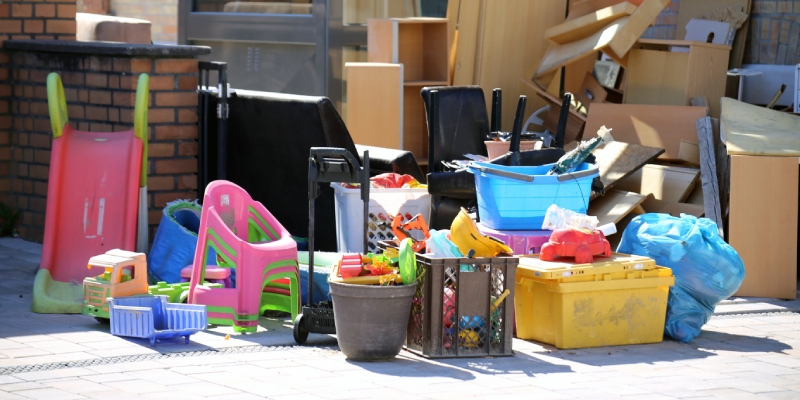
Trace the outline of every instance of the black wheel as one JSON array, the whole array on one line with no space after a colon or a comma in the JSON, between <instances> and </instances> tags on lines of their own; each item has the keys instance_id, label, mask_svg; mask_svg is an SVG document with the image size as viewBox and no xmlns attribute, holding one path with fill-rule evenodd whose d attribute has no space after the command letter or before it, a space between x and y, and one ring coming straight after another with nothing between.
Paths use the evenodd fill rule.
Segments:
<instances>
[{"instance_id":1,"label":"black wheel","mask_svg":"<svg viewBox=\"0 0 800 400\"><path fill-rule=\"evenodd\" d=\"M109 318L99 317L95 317L96 321L103 324L110 324L110 320Z\"/></svg>"},{"instance_id":2,"label":"black wheel","mask_svg":"<svg viewBox=\"0 0 800 400\"><path fill-rule=\"evenodd\" d=\"M306 328L305 324L305 320L302 314L297 314L294 325L293 332L294 339L296 343L301 345L305 343L308 337L309 332Z\"/></svg>"}]
</instances>

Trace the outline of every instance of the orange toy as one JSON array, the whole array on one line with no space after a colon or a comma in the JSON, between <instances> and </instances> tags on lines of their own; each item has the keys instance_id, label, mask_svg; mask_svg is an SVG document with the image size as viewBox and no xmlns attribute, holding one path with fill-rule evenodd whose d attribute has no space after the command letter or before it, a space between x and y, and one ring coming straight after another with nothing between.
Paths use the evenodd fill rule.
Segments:
<instances>
[{"instance_id":1,"label":"orange toy","mask_svg":"<svg viewBox=\"0 0 800 400\"><path fill-rule=\"evenodd\" d=\"M553 261L555 256L570 257L574 257L577 264L592 263L595 255L602 255L605 257L611 257L612 253L609 242L605 238L604 234L600 231L596 231L589 233L585 231L569 228L557 229L552 233L549 241L542 246L539 258L543 261Z\"/></svg>"}]
</instances>

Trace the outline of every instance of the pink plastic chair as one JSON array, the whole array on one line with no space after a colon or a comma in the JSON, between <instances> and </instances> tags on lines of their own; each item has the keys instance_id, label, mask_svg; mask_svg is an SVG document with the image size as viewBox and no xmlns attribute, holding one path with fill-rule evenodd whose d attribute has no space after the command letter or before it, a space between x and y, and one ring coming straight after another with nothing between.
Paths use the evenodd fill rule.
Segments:
<instances>
[{"instance_id":1,"label":"pink plastic chair","mask_svg":"<svg viewBox=\"0 0 800 400\"><path fill-rule=\"evenodd\" d=\"M299 272L296 243L288 232L261 203L253 200L246 191L231 182L220 180L209 183L205 192L197 244L192 271L188 301L193 304L203 304L207 306L209 324L233 325L236 332L256 332L259 315L268 309L291 312L293 322L300 308ZM212 248L216 251L218 267L236 269L236 288L209 288L201 285L205 278L207 253ZM275 281L289 279L288 292L263 294L264 286L278 286Z\"/></svg>"}]
</instances>

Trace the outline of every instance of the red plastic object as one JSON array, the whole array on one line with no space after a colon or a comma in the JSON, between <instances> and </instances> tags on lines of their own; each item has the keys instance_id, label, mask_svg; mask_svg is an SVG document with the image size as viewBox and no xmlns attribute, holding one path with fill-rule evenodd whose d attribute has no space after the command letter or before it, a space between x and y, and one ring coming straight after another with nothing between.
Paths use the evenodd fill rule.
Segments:
<instances>
[{"instance_id":1,"label":"red plastic object","mask_svg":"<svg viewBox=\"0 0 800 400\"><path fill-rule=\"evenodd\" d=\"M362 260L361 255L356 253L357 254L343 254L342 259L339 269L340 274L342 278L350 278L359 276L363 270L362 265Z\"/></svg>"},{"instance_id":2,"label":"red plastic object","mask_svg":"<svg viewBox=\"0 0 800 400\"><path fill-rule=\"evenodd\" d=\"M554 230L549 241L542 246L540 256L540 260L545 261L553 261L556 256L567 257L574 257L576 263L582 264L587 263L592 263L594 256L599 255L606 257L611 257L612 253L609 242L605 238L604 234L600 231L596 231L589 233L579 230L566 228Z\"/></svg>"}]
</instances>

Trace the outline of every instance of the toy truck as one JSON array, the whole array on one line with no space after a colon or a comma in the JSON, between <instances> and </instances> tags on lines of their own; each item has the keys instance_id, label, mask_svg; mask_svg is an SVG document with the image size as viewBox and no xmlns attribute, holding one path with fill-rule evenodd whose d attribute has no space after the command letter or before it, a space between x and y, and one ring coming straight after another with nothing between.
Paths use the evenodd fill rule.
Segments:
<instances>
[{"instance_id":1,"label":"toy truck","mask_svg":"<svg viewBox=\"0 0 800 400\"><path fill-rule=\"evenodd\" d=\"M113 335L149 339L151 345L155 345L156 339L175 337L184 337L185 343L189 343L189 336L207 327L206 305L180 304L169 303L166 296L132 296L134 297L113 298L109 299L110 320L111 326L110 330Z\"/></svg>"},{"instance_id":2,"label":"toy truck","mask_svg":"<svg viewBox=\"0 0 800 400\"><path fill-rule=\"evenodd\" d=\"M108 251L104 254L92 257L89 261L88 268L97 267L104 268L104 272L97 276L84 278L84 299L82 313L95 317L98 321L106 323L110 317L107 298L117 298L151 294L156 295L166 295L170 303L180 303L185 302L189 291L189 282L170 284L159 282L155 285L148 286L147 277L147 264L145 254L116 249ZM205 283L204 286L212 288L223 288L222 284Z\"/></svg>"}]
</instances>

